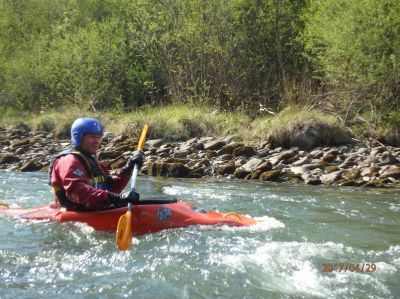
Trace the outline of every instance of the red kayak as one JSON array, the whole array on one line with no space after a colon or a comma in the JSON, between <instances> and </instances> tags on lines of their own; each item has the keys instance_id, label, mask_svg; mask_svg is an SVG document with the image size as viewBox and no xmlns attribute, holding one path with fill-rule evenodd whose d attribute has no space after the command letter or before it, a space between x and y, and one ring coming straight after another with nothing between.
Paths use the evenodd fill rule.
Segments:
<instances>
[{"instance_id":1,"label":"red kayak","mask_svg":"<svg viewBox=\"0 0 400 299\"><path fill-rule=\"evenodd\" d=\"M132 230L133 234L138 235L149 233L153 233L167 229L186 227L194 225L217 225L240 226L248 226L256 224L257 221L248 217L232 212L226 213L213 212L195 208L188 203L174 199L145 199L134 205L132 212ZM0 214L4 214L17 219L38 220L44 220L60 222L80 222L85 223L97 230L106 231L116 231L118 222L120 216L126 213L127 208L125 207L108 210L88 212L68 211L61 209L55 209L48 206L41 206L30 208L9 208L6 206L0 206Z\"/></svg>"}]
</instances>

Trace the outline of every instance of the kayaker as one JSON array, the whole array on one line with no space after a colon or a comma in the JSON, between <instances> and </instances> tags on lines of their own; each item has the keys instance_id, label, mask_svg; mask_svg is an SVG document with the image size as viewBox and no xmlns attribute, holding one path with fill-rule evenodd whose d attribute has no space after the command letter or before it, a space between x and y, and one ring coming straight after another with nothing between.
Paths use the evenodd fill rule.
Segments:
<instances>
[{"instance_id":1,"label":"kayaker","mask_svg":"<svg viewBox=\"0 0 400 299\"><path fill-rule=\"evenodd\" d=\"M54 205L57 207L64 207L68 210L79 210L84 211L101 210L115 207L124 206L129 202L135 202L139 200L139 196L136 192L132 192L125 194L120 194L128 183L136 163L140 169L143 163L143 153L139 151L135 151L129 159L124 167L112 175L107 167L97 160L97 153L100 147L101 141L104 131L103 126L99 120L92 118L79 118L71 125L71 140L72 148L62 152L51 161L49 170L50 178L50 182L55 194L55 200Z\"/></svg>"}]
</instances>

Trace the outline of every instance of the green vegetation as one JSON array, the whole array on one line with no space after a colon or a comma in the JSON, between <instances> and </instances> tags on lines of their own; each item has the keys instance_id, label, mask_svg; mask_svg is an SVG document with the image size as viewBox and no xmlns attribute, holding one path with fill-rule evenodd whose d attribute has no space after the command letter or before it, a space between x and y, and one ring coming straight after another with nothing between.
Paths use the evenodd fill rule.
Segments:
<instances>
[{"instance_id":1,"label":"green vegetation","mask_svg":"<svg viewBox=\"0 0 400 299\"><path fill-rule=\"evenodd\" d=\"M106 131L112 132L116 134L139 135L142 129L144 123L148 123L151 129L148 134L149 138L164 138L170 141L183 140L194 137L207 136L217 136L236 135L241 139L252 140L246 137L251 129L251 122L249 118L246 114L238 112L234 113L230 112L226 112L220 113L205 106L195 106L187 104L178 106L166 105L159 107L144 106L141 108L131 112L110 111L106 112L95 112L88 110L83 110L76 107L66 107L61 110L51 109L37 114L31 113L18 113L18 111L6 110L0 113L0 127L6 128L11 126L15 127L22 124L30 129L49 132L53 132L58 137L67 138L71 137L69 131L72 123L76 118L84 116L97 118L101 120L105 127Z\"/></svg>"},{"instance_id":2,"label":"green vegetation","mask_svg":"<svg viewBox=\"0 0 400 299\"><path fill-rule=\"evenodd\" d=\"M305 110L300 107L289 107L275 116L262 116L252 119L245 113L237 112L220 112L205 106L194 106L190 104L186 104L178 106L166 105L160 107L145 106L140 109L126 113L118 111L99 112L83 111L72 106L61 111L50 110L37 114L19 114L9 110L4 113L5 117L0 117L0 127L17 126L22 123L33 130L42 130L53 133L58 137L68 139L71 124L75 119L84 115L100 119L105 126L106 132L111 132L115 134L124 134L132 136L139 136L144 123L149 123L150 127L148 135L149 139L162 138L171 141L184 141L190 138L207 136L222 137L229 135L236 136L237 140L258 145L266 140L270 139L271 144L278 146L291 146L290 141L299 128L309 128L310 126L320 128L320 135L324 144L339 144L348 142L348 136L344 133L345 129L334 116L325 114L315 110Z\"/></svg>"},{"instance_id":3,"label":"green vegetation","mask_svg":"<svg viewBox=\"0 0 400 299\"><path fill-rule=\"evenodd\" d=\"M389 132L397 136L400 125L400 38L400 7L397 0L218 0L212 1L192 0L0 0L0 98L1 118L12 117L11 111L33 112L49 119L40 123L62 134L65 130L60 119L82 115L82 110L94 115L100 113L111 120L135 118L139 119L148 113L147 120L162 124L154 135L193 136L195 132L219 134L241 131L245 121L251 128L249 118L254 119L261 115L260 106L278 113L290 106L299 105L307 112L309 106L330 114L354 131L372 137ZM211 118L209 110L216 109L220 111ZM170 120L156 114L161 112L170 116ZM60 111L72 111L65 116L60 115ZM360 118L367 123L360 126ZM237 122L237 114L243 122ZM157 108L166 105L165 109Z\"/></svg>"}]
</instances>

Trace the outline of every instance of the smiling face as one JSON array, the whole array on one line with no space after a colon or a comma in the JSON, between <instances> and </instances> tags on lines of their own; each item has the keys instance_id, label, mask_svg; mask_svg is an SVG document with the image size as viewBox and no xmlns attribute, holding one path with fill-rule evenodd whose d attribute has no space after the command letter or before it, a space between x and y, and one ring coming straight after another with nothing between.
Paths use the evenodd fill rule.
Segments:
<instances>
[{"instance_id":1,"label":"smiling face","mask_svg":"<svg viewBox=\"0 0 400 299\"><path fill-rule=\"evenodd\" d=\"M98 134L89 133L85 133L83 136L82 141L80 146L82 149L82 150L91 154L96 154L100 147L102 135Z\"/></svg>"}]
</instances>

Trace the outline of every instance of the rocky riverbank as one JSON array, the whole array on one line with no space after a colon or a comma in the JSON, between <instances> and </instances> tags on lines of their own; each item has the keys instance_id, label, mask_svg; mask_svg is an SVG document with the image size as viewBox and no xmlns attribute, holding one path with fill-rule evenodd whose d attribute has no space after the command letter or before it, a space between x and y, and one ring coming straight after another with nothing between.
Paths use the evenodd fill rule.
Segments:
<instances>
[{"instance_id":1,"label":"rocky riverbank","mask_svg":"<svg viewBox=\"0 0 400 299\"><path fill-rule=\"evenodd\" d=\"M161 139L147 141L145 148L146 159L145 164L141 172L148 175L186 178L219 177L266 181L301 183L316 185L321 184L347 186L400 188L400 148L388 146L369 147L359 144L352 144L333 147L319 147L306 151L299 148L272 148L267 142L258 146L252 146L236 141L234 135L221 139L216 139L211 137L195 138L182 142L169 143ZM40 131L31 131L23 129L0 129L0 169L7 169L13 171L47 171L50 158L70 146L69 140L55 139L52 133ZM125 136L115 136L111 133L106 133L103 139L102 147L99 153L99 159L111 169L116 169L124 165L126 160L134 149L137 141Z\"/></svg>"}]
</instances>

